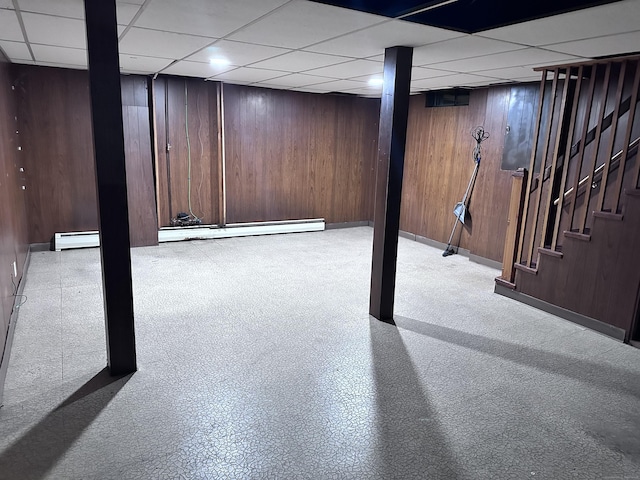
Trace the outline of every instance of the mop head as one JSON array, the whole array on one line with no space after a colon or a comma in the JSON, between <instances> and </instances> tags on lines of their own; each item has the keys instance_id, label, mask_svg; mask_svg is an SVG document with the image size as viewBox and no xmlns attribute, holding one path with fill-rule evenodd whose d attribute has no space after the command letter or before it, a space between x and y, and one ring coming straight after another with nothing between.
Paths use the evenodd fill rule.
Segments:
<instances>
[{"instance_id":1,"label":"mop head","mask_svg":"<svg viewBox=\"0 0 640 480\"><path fill-rule=\"evenodd\" d=\"M447 257L453 255L457 253L453 247L449 246L443 253L442 255L443 257Z\"/></svg>"}]
</instances>

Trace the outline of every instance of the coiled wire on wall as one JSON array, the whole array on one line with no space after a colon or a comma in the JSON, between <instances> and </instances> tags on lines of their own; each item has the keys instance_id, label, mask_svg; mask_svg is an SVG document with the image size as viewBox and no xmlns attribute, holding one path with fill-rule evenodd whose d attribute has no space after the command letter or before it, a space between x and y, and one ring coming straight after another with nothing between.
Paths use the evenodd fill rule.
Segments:
<instances>
[{"instance_id":1,"label":"coiled wire on wall","mask_svg":"<svg viewBox=\"0 0 640 480\"><path fill-rule=\"evenodd\" d=\"M185 90L185 127L187 147L188 159L188 207L189 213L197 223L201 223L201 219L195 215L192 209L192 185L191 172L192 168L191 155L191 149L189 133L188 122L188 90L187 83L186 79L184 84Z\"/></svg>"}]
</instances>

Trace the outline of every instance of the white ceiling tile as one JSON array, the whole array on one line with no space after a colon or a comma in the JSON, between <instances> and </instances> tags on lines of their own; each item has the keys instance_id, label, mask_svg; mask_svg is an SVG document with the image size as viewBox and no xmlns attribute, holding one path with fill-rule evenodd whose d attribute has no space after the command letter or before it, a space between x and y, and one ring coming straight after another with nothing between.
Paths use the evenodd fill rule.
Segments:
<instances>
[{"instance_id":1,"label":"white ceiling tile","mask_svg":"<svg viewBox=\"0 0 640 480\"><path fill-rule=\"evenodd\" d=\"M0 40L21 41L25 41L15 11L11 10L0 10Z\"/></svg>"},{"instance_id":2,"label":"white ceiling tile","mask_svg":"<svg viewBox=\"0 0 640 480\"><path fill-rule=\"evenodd\" d=\"M473 57L499 53L516 50L523 48L522 46L511 43L469 35L421 47L414 50L413 59L413 64L420 66Z\"/></svg>"},{"instance_id":3,"label":"white ceiling tile","mask_svg":"<svg viewBox=\"0 0 640 480\"><path fill-rule=\"evenodd\" d=\"M412 80L418 80L428 78L434 78L442 76L451 75L452 72L422 67L413 67L411 76Z\"/></svg>"},{"instance_id":4,"label":"white ceiling tile","mask_svg":"<svg viewBox=\"0 0 640 480\"><path fill-rule=\"evenodd\" d=\"M339 54L359 58L369 57L384 52L384 48L396 46L409 46L414 47L450 39L464 34L434 27L398 20L393 20L382 24L378 25L309 47L309 51L332 54Z\"/></svg>"},{"instance_id":5,"label":"white ceiling tile","mask_svg":"<svg viewBox=\"0 0 640 480\"><path fill-rule=\"evenodd\" d=\"M204 78L208 78L225 72L234 68L229 66L224 67L220 66L214 66L208 63L180 61L162 71L162 73Z\"/></svg>"},{"instance_id":6,"label":"white ceiling tile","mask_svg":"<svg viewBox=\"0 0 640 480\"><path fill-rule=\"evenodd\" d=\"M255 83L251 85L252 87L265 88L279 90L291 90L291 87L289 86L275 84L271 84L264 82L266 83Z\"/></svg>"},{"instance_id":7,"label":"white ceiling tile","mask_svg":"<svg viewBox=\"0 0 640 480\"><path fill-rule=\"evenodd\" d=\"M31 60L31 56L28 48L26 43L20 42L4 41L0 41L0 48L4 51L11 61L24 60Z\"/></svg>"},{"instance_id":8,"label":"white ceiling tile","mask_svg":"<svg viewBox=\"0 0 640 480\"><path fill-rule=\"evenodd\" d=\"M82 70L86 71L86 66L79 65L69 64L54 62L37 62L37 66L53 67L67 69Z\"/></svg>"},{"instance_id":9,"label":"white ceiling tile","mask_svg":"<svg viewBox=\"0 0 640 480\"><path fill-rule=\"evenodd\" d=\"M117 20L118 24L123 25L128 25L133 19L138 12L141 6L128 3L119 2L116 4L117 10Z\"/></svg>"},{"instance_id":10,"label":"white ceiling tile","mask_svg":"<svg viewBox=\"0 0 640 480\"><path fill-rule=\"evenodd\" d=\"M38 13L73 18L80 19L84 19L84 5L83 0L19 0L19 4L21 12L25 12Z\"/></svg>"},{"instance_id":11,"label":"white ceiling tile","mask_svg":"<svg viewBox=\"0 0 640 480\"><path fill-rule=\"evenodd\" d=\"M362 88L358 89L347 90L349 91L346 93L350 93L371 98L380 98L382 94L382 89Z\"/></svg>"},{"instance_id":12,"label":"white ceiling tile","mask_svg":"<svg viewBox=\"0 0 640 480\"><path fill-rule=\"evenodd\" d=\"M12 0L0 0L0 8L5 9L13 9L13 5Z\"/></svg>"},{"instance_id":13,"label":"white ceiling tile","mask_svg":"<svg viewBox=\"0 0 640 480\"><path fill-rule=\"evenodd\" d=\"M262 0L258 1L248 0L190 0L188 4L174 0L153 0L144 11L136 23L137 26L167 31L220 38L249 23L284 4L288 0Z\"/></svg>"},{"instance_id":14,"label":"white ceiling tile","mask_svg":"<svg viewBox=\"0 0 640 480\"><path fill-rule=\"evenodd\" d=\"M411 90L421 90L467 86L487 82L491 83L499 81L498 79L468 74L458 74L449 76L418 80L411 82Z\"/></svg>"},{"instance_id":15,"label":"white ceiling tile","mask_svg":"<svg viewBox=\"0 0 640 480\"><path fill-rule=\"evenodd\" d=\"M256 63L252 66L263 68L282 70L293 72L299 72L327 66L345 62L351 60L347 57L336 56L300 51L295 51L290 53Z\"/></svg>"},{"instance_id":16,"label":"white ceiling tile","mask_svg":"<svg viewBox=\"0 0 640 480\"><path fill-rule=\"evenodd\" d=\"M366 83L360 81L346 80L336 80L334 81L326 82L319 85L313 85L317 88L321 87L326 90L333 91L345 91L358 88L362 88L366 87Z\"/></svg>"},{"instance_id":17,"label":"white ceiling tile","mask_svg":"<svg viewBox=\"0 0 640 480\"><path fill-rule=\"evenodd\" d=\"M244 68L239 68L216 76L212 79L231 82L240 82L247 83L262 82L287 75L287 72L246 67Z\"/></svg>"},{"instance_id":18,"label":"white ceiling tile","mask_svg":"<svg viewBox=\"0 0 640 480\"><path fill-rule=\"evenodd\" d=\"M464 73L499 68L504 68L516 66L537 65L546 65L555 62L569 63L582 60L582 58L569 55L536 48L525 48L519 50L469 58L446 62L438 63L430 65L432 68L455 71Z\"/></svg>"},{"instance_id":19,"label":"white ceiling tile","mask_svg":"<svg viewBox=\"0 0 640 480\"><path fill-rule=\"evenodd\" d=\"M119 58L121 70L127 72L155 73L168 66L173 60L164 58L150 57L136 55L120 54Z\"/></svg>"},{"instance_id":20,"label":"white ceiling tile","mask_svg":"<svg viewBox=\"0 0 640 480\"><path fill-rule=\"evenodd\" d=\"M484 75L496 78L511 80L516 80L524 78L530 78L536 75L532 67L519 66L517 67L503 68L499 69L485 70L474 72L479 75ZM537 78L540 80L542 74L538 74Z\"/></svg>"},{"instance_id":21,"label":"white ceiling tile","mask_svg":"<svg viewBox=\"0 0 640 480\"><path fill-rule=\"evenodd\" d=\"M292 74L280 77L275 80L260 82L261 84L280 85L284 88L302 87L322 83L326 83L327 81L331 81L334 79L323 77L304 74Z\"/></svg>"},{"instance_id":22,"label":"white ceiling tile","mask_svg":"<svg viewBox=\"0 0 640 480\"><path fill-rule=\"evenodd\" d=\"M300 48L378 23L385 20L381 17L361 12L302 0L294 0L270 15L230 36L230 39L288 48Z\"/></svg>"},{"instance_id":23,"label":"white ceiling tile","mask_svg":"<svg viewBox=\"0 0 640 480\"><path fill-rule=\"evenodd\" d=\"M84 20L84 5L83 0L20 0L19 4L22 13L37 13L55 16L79 19ZM118 1L116 5L117 7L117 15L118 23L123 24L128 24L133 18L141 6L130 3Z\"/></svg>"},{"instance_id":24,"label":"white ceiling tile","mask_svg":"<svg viewBox=\"0 0 640 480\"><path fill-rule=\"evenodd\" d=\"M316 88L312 86L313 87L307 87L291 88L291 91L305 92L308 93L323 94L327 93L331 90L320 89L322 88Z\"/></svg>"},{"instance_id":25,"label":"white ceiling tile","mask_svg":"<svg viewBox=\"0 0 640 480\"><path fill-rule=\"evenodd\" d=\"M342 79L354 77L360 77L366 75L382 74L383 70L383 64L380 62L376 62L368 60L354 60L340 64L312 70L306 73L339 79Z\"/></svg>"},{"instance_id":26,"label":"white ceiling tile","mask_svg":"<svg viewBox=\"0 0 640 480\"><path fill-rule=\"evenodd\" d=\"M23 13L22 16L29 41L38 44L77 48L86 48L86 35L85 24L83 20L58 17L46 15L30 13Z\"/></svg>"},{"instance_id":27,"label":"white ceiling tile","mask_svg":"<svg viewBox=\"0 0 640 480\"><path fill-rule=\"evenodd\" d=\"M594 37L627 32L637 30L640 23L640 6L638 0L626 0L536 20L485 31L478 35L534 46L539 46Z\"/></svg>"},{"instance_id":28,"label":"white ceiling tile","mask_svg":"<svg viewBox=\"0 0 640 480\"><path fill-rule=\"evenodd\" d=\"M137 28L134 27L129 30L121 40L119 48L120 52L135 55L156 56L154 57L180 59L189 55L214 41L213 39L202 37Z\"/></svg>"},{"instance_id":29,"label":"white ceiling tile","mask_svg":"<svg viewBox=\"0 0 640 480\"><path fill-rule=\"evenodd\" d=\"M191 56L186 60L193 61L208 62L211 57L229 59L232 65L242 66L279 55L289 52L291 50L267 46L224 40L220 40L214 44Z\"/></svg>"},{"instance_id":30,"label":"white ceiling tile","mask_svg":"<svg viewBox=\"0 0 640 480\"><path fill-rule=\"evenodd\" d=\"M422 67L413 67L411 77L412 80L416 80L428 78L434 78L444 76L450 76L456 72L451 72L426 68ZM383 78L383 74L375 74L373 75L365 75L358 77L351 77L350 80L354 80L358 81L367 82L372 78Z\"/></svg>"},{"instance_id":31,"label":"white ceiling tile","mask_svg":"<svg viewBox=\"0 0 640 480\"><path fill-rule=\"evenodd\" d=\"M34 53L35 59L38 64L45 63L56 63L81 67L87 67L87 55L85 49L78 49L62 47L43 45L32 44L32 49Z\"/></svg>"},{"instance_id":32,"label":"white ceiling tile","mask_svg":"<svg viewBox=\"0 0 640 480\"><path fill-rule=\"evenodd\" d=\"M546 46L545 48L560 52L577 55L584 57L594 57L612 55L623 55L621 54L636 52L640 50L640 31L603 37L581 40L553 45Z\"/></svg>"}]
</instances>

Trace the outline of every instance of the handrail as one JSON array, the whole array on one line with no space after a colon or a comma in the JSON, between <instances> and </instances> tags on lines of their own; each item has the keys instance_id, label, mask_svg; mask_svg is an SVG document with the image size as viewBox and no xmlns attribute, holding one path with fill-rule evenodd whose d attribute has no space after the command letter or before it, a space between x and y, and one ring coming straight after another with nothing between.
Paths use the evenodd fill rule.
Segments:
<instances>
[{"instance_id":1,"label":"handrail","mask_svg":"<svg viewBox=\"0 0 640 480\"><path fill-rule=\"evenodd\" d=\"M610 163L611 167L611 171L617 170L624 148L611 157ZM631 158L634 154L633 150L640 144L640 136L629 144L627 158ZM599 175L598 180L601 179L603 170L606 162L595 169L593 179L595 182L597 176ZM579 190L586 184L590 177L589 174L579 181L578 188ZM565 200L573 191L573 187L572 187L566 191L563 196L563 205ZM559 201L559 197L554 200L553 204L558 205Z\"/></svg>"}]
</instances>

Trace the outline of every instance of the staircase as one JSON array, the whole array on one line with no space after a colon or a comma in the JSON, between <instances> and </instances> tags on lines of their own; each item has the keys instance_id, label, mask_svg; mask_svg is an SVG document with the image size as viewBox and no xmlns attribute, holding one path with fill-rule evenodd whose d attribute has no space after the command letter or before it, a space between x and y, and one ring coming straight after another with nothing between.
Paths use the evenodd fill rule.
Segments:
<instances>
[{"instance_id":1,"label":"staircase","mask_svg":"<svg viewBox=\"0 0 640 480\"><path fill-rule=\"evenodd\" d=\"M640 342L640 328L637 324L640 287L640 161L638 154L640 135L640 111L637 107L640 82L640 57L632 56L542 69L538 116L530 167L514 175L502 276L496 279L497 284L551 305L563 308L618 330L626 342Z\"/></svg>"}]
</instances>

